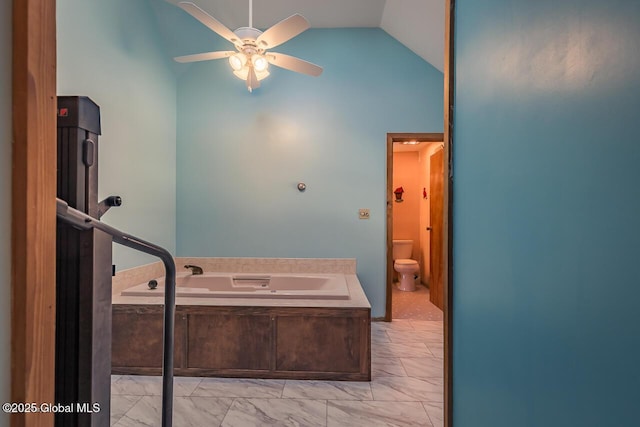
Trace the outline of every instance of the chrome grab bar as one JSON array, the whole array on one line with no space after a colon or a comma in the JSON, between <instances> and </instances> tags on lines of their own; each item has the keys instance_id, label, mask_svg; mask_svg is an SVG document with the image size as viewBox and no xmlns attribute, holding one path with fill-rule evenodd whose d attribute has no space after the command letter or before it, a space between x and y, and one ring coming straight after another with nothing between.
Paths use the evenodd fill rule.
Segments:
<instances>
[{"instance_id":1,"label":"chrome grab bar","mask_svg":"<svg viewBox=\"0 0 640 427\"><path fill-rule=\"evenodd\" d=\"M95 228L112 236L114 242L145 253L159 257L163 262L165 269L165 293L164 316L163 347L163 367L162 374L163 378L162 401L162 427L172 427L173 401L173 368L174 362L173 358L174 340L175 306L175 291L176 269L173 258L167 250L161 247L120 231L86 214L68 206L66 202L57 197L56 215L60 219L79 229L86 230Z\"/></svg>"}]
</instances>

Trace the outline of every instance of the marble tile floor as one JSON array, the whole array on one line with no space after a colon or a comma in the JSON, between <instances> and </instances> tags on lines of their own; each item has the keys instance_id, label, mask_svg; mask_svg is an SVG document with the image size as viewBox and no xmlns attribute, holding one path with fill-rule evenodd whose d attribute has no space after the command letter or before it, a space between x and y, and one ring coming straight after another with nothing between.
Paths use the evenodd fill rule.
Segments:
<instances>
[{"instance_id":1,"label":"marble tile floor","mask_svg":"<svg viewBox=\"0 0 640 427\"><path fill-rule=\"evenodd\" d=\"M390 323L372 322L372 382L364 382L280 380L176 377L174 383L174 427L222 426L227 427L280 426L325 426L329 427L394 426L443 426L443 325L441 321L396 320ZM161 377L135 376L114 376L112 380L111 425L119 427L159 426L161 409Z\"/></svg>"}]
</instances>

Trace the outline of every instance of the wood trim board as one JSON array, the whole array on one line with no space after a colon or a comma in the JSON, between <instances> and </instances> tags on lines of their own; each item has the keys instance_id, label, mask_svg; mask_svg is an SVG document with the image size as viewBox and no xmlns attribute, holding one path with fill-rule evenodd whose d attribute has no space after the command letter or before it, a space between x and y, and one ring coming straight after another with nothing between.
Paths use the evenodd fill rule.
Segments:
<instances>
[{"instance_id":1,"label":"wood trim board","mask_svg":"<svg viewBox=\"0 0 640 427\"><path fill-rule=\"evenodd\" d=\"M12 16L12 111L12 252L11 375L11 398L13 402L54 403L55 312L56 156L56 38L55 0L14 0ZM40 427L53 425L53 413L11 413L11 427Z\"/></svg>"},{"instance_id":2,"label":"wood trim board","mask_svg":"<svg viewBox=\"0 0 640 427\"><path fill-rule=\"evenodd\" d=\"M444 256L443 263L444 319L444 427L453 427L453 309L453 220L453 161L452 150L453 146L454 112L455 61L454 46L455 0L445 0L444 93L444 137L445 179L443 183L443 204L445 208L443 215L444 222L443 235Z\"/></svg>"}]
</instances>

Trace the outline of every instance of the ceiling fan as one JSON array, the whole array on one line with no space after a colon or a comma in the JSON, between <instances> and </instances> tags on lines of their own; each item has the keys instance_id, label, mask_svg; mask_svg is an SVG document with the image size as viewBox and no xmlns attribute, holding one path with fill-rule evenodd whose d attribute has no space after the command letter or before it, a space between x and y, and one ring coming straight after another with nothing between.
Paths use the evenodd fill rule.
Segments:
<instances>
[{"instance_id":1,"label":"ceiling fan","mask_svg":"<svg viewBox=\"0 0 640 427\"><path fill-rule=\"evenodd\" d=\"M313 76L319 76L323 71L322 67L295 57L280 53L272 52L267 52L267 50L282 44L303 32L310 27L309 23L301 14L295 14L279 22L263 32L252 27L252 0L250 0L249 17L249 27L240 27L233 32L194 3L190 2L181 2L177 5L210 29L235 45L236 51L218 51L175 57L176 61L182 63L228 58L234 73L238 78L246 81L246 86L250 92L260 86L260 81L269 75L268 66L270 64L296 72Z\"/></svg>"}]
</instances>

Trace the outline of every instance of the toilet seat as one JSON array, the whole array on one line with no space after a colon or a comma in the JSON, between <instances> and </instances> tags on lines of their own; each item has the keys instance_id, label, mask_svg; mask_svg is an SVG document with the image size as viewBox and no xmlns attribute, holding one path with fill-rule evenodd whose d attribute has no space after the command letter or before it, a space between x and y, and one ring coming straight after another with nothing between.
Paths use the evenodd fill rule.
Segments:
<instances>
[{"instance_id":1,"label":"toilet seat","mask_svg":"<svg viewBox=\"0 0 640 427\"><path fill-rule=\"evenodd\" d=\"M396 265L403 265L408 266L412 265L416 265L419 263L415 260L411 259L396 259L395 262Z\"/></svg>"}]
</instances>

